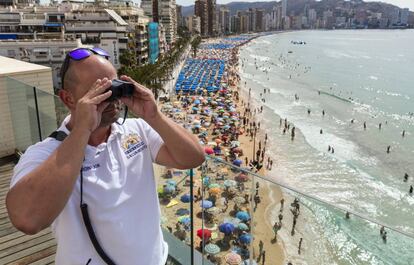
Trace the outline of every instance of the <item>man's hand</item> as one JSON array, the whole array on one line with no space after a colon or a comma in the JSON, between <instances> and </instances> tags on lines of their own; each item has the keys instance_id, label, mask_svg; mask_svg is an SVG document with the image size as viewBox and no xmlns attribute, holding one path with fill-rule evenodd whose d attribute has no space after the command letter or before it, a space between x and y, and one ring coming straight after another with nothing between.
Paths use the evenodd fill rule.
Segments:
<instances>
[{"instance_id":1,"label":"man's hand","mask_svg":"<svg viewBox=\"0 0 414 265\"><path fill-rule=\"evenodd\" d=\"M142 118L148 122L156 118L160 114L157 107L153 93L149 89L133 80L133 79L127 76L123 75L120 79L124 81L130 82L135 85L135 90L133 96L130 98L123 97L121 100L134 114Z\"/></svg>"},{"instance_id":2,"label":"man's hand","mask_svg":"<svg viewBox=\"0 0 414 265\"><path fill-rule=\"evenodd\" d=\"M103 110L109 105L109 102L103 102L111 96L112 91L105 92L111 85L111 80L104 78L103 80L99 79L93 84L91 89L78 101L76 108L76 118L74 127L89 130L87 131L92 132L100 125Z\"/></svg>"}]
</instances>

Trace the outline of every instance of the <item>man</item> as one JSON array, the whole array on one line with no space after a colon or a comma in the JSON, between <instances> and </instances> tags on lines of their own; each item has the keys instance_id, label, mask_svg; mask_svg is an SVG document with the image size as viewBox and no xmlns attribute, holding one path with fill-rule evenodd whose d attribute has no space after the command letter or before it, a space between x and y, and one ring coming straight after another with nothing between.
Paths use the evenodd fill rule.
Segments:
<instances>
[{"instance_id":1,"label":"man","mask_svg":"<svg viewBox=\"0 0 414 265\"><path fill-rule=\"evenodd\" d=\"M160 224L160 212L152 163L181 169L198 167L204 160L204 154L196 138L187 131L164 116L158 109L153 94L149 90L125 75L120 79L133 83L135 89L132 97L109 102L104 100L111 96L111 80L117 78L116 70L107 59L109 57L104 50L80 48L69 53L62 68L62 88L58 95L71 112L58 130L68 134L66 138L58 140L50 137L28 148L15 168L10 190L7 195L6 202L11 221L20 230L27 234L35 234L51 225L58 244L55 264L105 264L91 242L85 226L79 205L83 203L87 204L90 218L97 240L104 251L116 264L133 264L158 265L165 264L168 253L168 245L164 242ZM128 106L130 110L142 119L127 119L123 125L116 124L120 112L118 106L121 102ZM83 191L80 187L83 182Z\"/></svg>"}]
</instances>

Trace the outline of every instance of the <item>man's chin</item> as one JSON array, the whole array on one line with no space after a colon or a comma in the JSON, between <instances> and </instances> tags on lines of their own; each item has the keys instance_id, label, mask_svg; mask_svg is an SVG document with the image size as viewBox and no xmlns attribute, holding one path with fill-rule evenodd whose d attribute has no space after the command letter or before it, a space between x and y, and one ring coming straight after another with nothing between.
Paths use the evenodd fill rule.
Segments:
<instances>
[{"instance_id":1,"label":"man's chin","mask_svg":"<svg viewBox=\"0 0 414 265\"><path fill-rule=\"evenodd\" d=\"M119 119L119 114L120 112L116 110L115 110L112 112L103 113L102 116L100 124L100 127L105 127L110 125L115 122Z\"/></svg>"}]
</instances>

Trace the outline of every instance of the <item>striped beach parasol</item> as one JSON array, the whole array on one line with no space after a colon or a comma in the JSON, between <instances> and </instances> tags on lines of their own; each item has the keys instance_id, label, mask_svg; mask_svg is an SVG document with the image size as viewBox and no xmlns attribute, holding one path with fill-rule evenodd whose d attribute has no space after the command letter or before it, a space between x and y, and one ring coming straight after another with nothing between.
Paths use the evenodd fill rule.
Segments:
<instances>
[{"instance_id":1,"label":"striped beach parasol","mask_svg":"<svg viewBox=\"0 0 414 265\"><path fill-rule=\"evenodd\" d=\"M220 249L218 245L211 243L210 243L206 245L204 249L206 253L213 255L215 255L219 253L220 253L221 250Z\"/></svg>"},{"instance_id":2,"label":"striped beach parasol","mask_svg":"<svg viewBox=\"0 0 414 265\"><path fill-rule=\"evenodd\" d=\"M242 261L241 256L233 252L229 252L231 253L226 254L225 258L225 262L230 265L240 265Z\"/></svg>"},{"instance_id":3,"label":"striped beach parasol","mask_svg":"<svg viewBox=\"0 0 414 265\"><path fill-rule=\"evenodd\" d=\"M237 183L236 181L227 179L227 180L224 181L224 186L227 187L234 187L238 184Z\"/></svg>"}]
</instances>

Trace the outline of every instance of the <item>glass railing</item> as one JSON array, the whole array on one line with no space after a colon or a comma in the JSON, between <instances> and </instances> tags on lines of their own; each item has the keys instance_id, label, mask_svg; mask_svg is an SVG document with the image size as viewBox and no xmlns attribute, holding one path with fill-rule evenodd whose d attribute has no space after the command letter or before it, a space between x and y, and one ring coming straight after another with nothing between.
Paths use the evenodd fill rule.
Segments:
<instances>
[{"instance_id":1,"label":"glass railing","mask_svg":"<svg viewBox=\"0 0 414 265\"><path fill-rule=\"evenodd\" d=\"M10 109L11 120L17 149L20 150L24 150L30 145L45 138L58 127L63 119L68 113L68 111L58 97L42 90L12 78L6 77L6 88Z\"/></svg>"},{"instance_id":2,"label":"glass railing","mask_svg":"<svg viewBox=\"0 0 414 265\"><path fill-rule=\"evenodd\" d=\"M414 240L414 235L400 227L387 225L362 212L357 212L334 205L325 200L301 192L300 187L294 188L272 179L263 168L258 171L247 166L241 152L243 147L233 148L217 141L223 152L229 151L228 161L222 160L220 155L206 157L206 161L199 168L188 170L167 169L160 166L155 166L164 237L169 246L169 264L289 264L377 264L412 264ZM57 128L68 112L58 97L8 77L6 85L16 149L23 151L29 146L45 138Z\"/></svg>"},{"instance_id":3,"label":"glass railing","mask_svg":"<svg viewBox=\"0 0 414 265\"><path fill-rule=\"evenodd\" d=\"M237 158L230 163L216 157L207 157L206 161L197 174L195 182L200 188L201 199L198 195L196 187L194 210L194 230L203 229L204 241L197 237L195 247L209 260L218 264L236 264L241 260L247 264L261 264L265 258L265 264L324 264L410 264L414 257L412 250L414 243L414 235L370 218L361 213L350 211L328 203L322 199L306 195L298 190L261 175L266 173L263 168L258 173L253 173L250 168L243 167L244 160Z\"/></svg>"}]
</instances>

